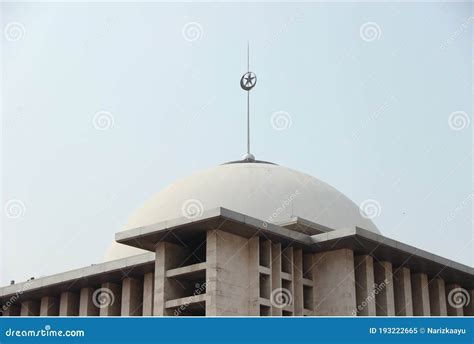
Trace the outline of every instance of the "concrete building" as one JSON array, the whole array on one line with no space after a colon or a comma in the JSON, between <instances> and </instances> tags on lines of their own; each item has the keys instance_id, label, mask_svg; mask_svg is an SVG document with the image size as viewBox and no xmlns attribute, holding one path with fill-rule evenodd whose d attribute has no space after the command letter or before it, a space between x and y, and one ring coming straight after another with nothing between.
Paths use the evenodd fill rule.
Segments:
<instances>
[{"instance_id":1,"label":"concrete building","mask_svg":"<svg viewBox=\"0 0 474 344\"><path fill-rule=\"evenodd\" d=\"M278 165L249 159L221 165L178 181L157 194L131 217L123 231L117 233L106 262L51 276L14 284L0 288L0 303L3 316L186 316L190 315L213 316L350 316L473 315L474 289L473 268L449 260L383 236L365 213L340 192L313 177Z\"/></svg>"}]
</instances>

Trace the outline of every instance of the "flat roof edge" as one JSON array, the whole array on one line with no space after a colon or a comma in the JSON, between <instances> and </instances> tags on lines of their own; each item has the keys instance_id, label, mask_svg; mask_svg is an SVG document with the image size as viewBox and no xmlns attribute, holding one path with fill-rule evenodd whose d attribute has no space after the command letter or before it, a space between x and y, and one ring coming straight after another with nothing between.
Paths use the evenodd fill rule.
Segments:
<instances>
[{"instance_id":1,"label":"flat roof edge","mask_svg":"<svg viewBox=\"0 0 474 344\"><path fill-rule=\"evenodd\" d=\"M68 271L18 283L11 285L0 287L0 297L5 297L19 293L24 293L29 292L43 288L70 282L80 279L89 278L94 278L94 276L111 273L118 270L130 267L134 267L155 262L155 254L150 252L149 252L115 260L96 264L89 266Z\"/></svg>"}]
</instances>

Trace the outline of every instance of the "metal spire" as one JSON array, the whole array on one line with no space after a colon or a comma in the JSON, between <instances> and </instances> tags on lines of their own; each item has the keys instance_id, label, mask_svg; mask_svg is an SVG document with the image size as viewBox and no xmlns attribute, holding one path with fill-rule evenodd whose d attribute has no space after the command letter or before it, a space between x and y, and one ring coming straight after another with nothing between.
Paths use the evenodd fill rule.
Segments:
<instances>
[{"instance_id":1,"label":"metal spire","mask_svg":"<svg viewBox=\"0 0 474 344\"><path fill-rule=\"evenodd\" d=\"M256 85L257 79L256 75L250 71L250 62L249 41L247 47L247 71L242 77L240 81L241 88L247 92L247 152L245 156L244 155L244 160L252 161L256 160L250 151L250 90Z\"/></svg>"}]
</instances>

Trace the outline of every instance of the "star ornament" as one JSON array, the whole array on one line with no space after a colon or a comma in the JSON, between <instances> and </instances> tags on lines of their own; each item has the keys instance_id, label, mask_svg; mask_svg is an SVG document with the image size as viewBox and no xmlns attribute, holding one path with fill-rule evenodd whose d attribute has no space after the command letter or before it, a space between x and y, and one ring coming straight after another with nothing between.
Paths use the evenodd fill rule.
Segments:
<instances>
[{"instance_id":1,"label":"star ornament","mask_svg":"<svg viewBox=\"0 0 474 344\"><path fill-rule=\"evenodd\" d=\"M250 90L256 85L257 79L256 75L252 72L249 71L243 75L240 81L241 88L245 90L245 91L249 91Z\"/></svg>"}]
</instances>

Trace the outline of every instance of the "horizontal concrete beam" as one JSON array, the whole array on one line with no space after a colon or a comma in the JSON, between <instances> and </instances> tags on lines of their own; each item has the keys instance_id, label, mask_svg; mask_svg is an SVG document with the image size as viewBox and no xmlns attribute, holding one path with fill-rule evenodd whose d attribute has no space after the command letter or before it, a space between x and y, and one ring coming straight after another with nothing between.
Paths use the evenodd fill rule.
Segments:
<instances>
[{"instance_id":1,"label":"horizontal concrete beam","mask_svg":"<svg viewBox=\"0 0 474 344\"><path fill-rule=\"evenodd\" d=\"M197 272L205 271L207 266L205 261L201 263L199 263L186 266L172 269L166 271L166 277L170 277L183 276L191 275Z\"/></svg>"},{"instance_id":2,"label":"horizontal concrete beam","mask_svg":"<svg viewBox=\"0 0 474 344\"><path fill-rule=\"evenodd\" d=\"M165 308L174 308L198 303L202 302L206 300L206 294L201 294L197 295L171 300L165 302Z\"/></svg>"}]
</instances>

